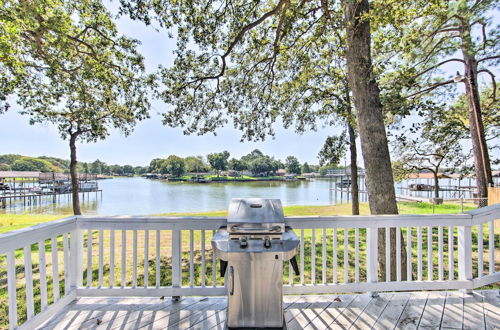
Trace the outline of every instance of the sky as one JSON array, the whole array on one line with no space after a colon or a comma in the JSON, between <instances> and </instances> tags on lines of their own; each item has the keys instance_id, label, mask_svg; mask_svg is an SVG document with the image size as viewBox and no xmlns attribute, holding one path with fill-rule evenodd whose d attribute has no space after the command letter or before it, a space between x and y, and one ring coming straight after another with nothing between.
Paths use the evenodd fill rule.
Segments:
<instances>
[{"instance_id":1,"label":"sky","mask_svg":"<svg viewBox=\"0 0 500 330\"><path fill-rule=\"evenodd\" d=\"M89 162L99 159L109 164L148 165L151 159L174 154L183 157L193 155L201 155L228 150L232 157L238 158L257 148L265 153L283 160L290 155L296 156L301 163L318 164L317 156L327 136L340 133L341 127L321 127L316 131L310 131L300 135L291 130L286 130L277 124L275 128L276 134L274 138L270 137L265 142L240 142L241 133L230 126L218 130L216 136L209 134L202 136L185 136L180 128L172 128L162 125L160 113L168 106L160 101L153 101L150 119L138 123L130 136L126 137L117 131L111 131L111 135L106 140L95 143L77 145L79 161ZM19 107L11 102L12 107L8 112L0 117L0 154L12 153L35 157L43 155L69 159L69 149L68 142L61 139L57 129L51 125L29 125L28 118L17 114ZM158 32L152 28L126 18L121 18L118 22L118 29L126 35L141 40L140 52L145 56L147 70L152 73L159 65L168 66L172 64L174 57L172 53L175 48L175 40L168 38L165 31ZM463 71L463 67L454 65L445 70L449 72Z\"/></svg>"}]
</instances>

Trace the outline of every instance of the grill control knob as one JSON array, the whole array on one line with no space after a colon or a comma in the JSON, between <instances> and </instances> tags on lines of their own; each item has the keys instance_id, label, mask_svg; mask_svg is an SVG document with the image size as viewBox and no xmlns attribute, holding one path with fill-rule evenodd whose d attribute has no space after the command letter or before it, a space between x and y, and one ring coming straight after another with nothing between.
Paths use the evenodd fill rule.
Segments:
<instances>
[{"instance_id":1,"label":"grill control knob","mask_svg":"<svg viewBox=\"0 0 500 330\"><path fill-rule=\"evenodd\" d=\"M242 249L247 247L248 245L247 239L248 238L244 237L240 239L240 248L242 248Z\"/></svg>"},{"instance_id":2,"label":"grill control knob","mask_svg":"<svg viewBox=\"0 0 500 330\"><path fill-rule=\"evenodd\" d=\"M271 248L271 240L269 238L265 238L264 245L265 248Z\"/></svg>"}]
</instances>

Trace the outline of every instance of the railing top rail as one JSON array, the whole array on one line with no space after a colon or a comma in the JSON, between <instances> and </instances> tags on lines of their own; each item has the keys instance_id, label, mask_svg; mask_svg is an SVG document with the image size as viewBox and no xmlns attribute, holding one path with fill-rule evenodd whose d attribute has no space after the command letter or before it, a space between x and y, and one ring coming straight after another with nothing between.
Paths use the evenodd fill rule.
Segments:
<instances>
[{"instance_id":1,"label":"railing top rail","mask_svg":"<svg viewBox=\"0 0 500 330\"><path fill-rule=\"evenodd\" d=\"M217 229L221 226L226 224L226 217L189 216L184 217L180 216L171 217L161 216L108 216L104 217L100 216L77 216L77 224L80 229L130 229L180 229L198 229L213 230Z\"/></svg>"},{"instance_id":2,"label":"railing top rail","mask_svg":"<svg viewBox=\"0 0 500 330\"><path fill-rule=\"evenodd\" d=\"M492 205L476 209L466 212L466 213L471 215L473 218L473 224L479 224L483 223L492 219L500 219L500 204L498 203Z\"/></svg>"},{"instance_id":3,"label":"railing top rail","mask_svg":"<svg viewBox=\"0 0 500 330\"><path fill-rule=\"evenodd\" d=\"M328 227L333 228L373 228L396 227L434 226L469 226L472 222L472 216L467 214L431 214L429 215L382 215L360 216L312 216L286 217L286 223L295 229L318 228Z\"/></svg>"},{"instance_id":4,"label":"railing top rail","mask_svg":"<svg viewBox=\"0 0 500 330\"><path fill-rule=\"evenodd\" d=\"M32 244L59 234L70 231L76 227L76 216L71 216L65 218L44 223L39 224L13 231L8 232L0 235L0 254L2 254L15 249L21 248L29 244Z\"/></svg>"},{"instance_id":5,"label":"railing top rail","mask_svg":"<svg viewBox=\"0 0 500 330\"><path fill-rule=\"evenodd\" d=\"M305 216L285 217L286 223L296 229L307 228L316 228L333 227L342 228L346 227L351 228L372 228L395 227L420 226L470 226L472 223L473 216L469 214L431 214L427 215L387 215L365 216ZM221 226L226 224L226 217L207 217L203 216L191 217L166 217L162 216L158 217L144 216L115 216L111 217L87 216L78 216L77 221L79 228L84 229L187 229L199 229L212 230L217 229Z\"/></svg>"},{"instance_id":6,"label":"railing top rail","mask_svg":"<svg viewBox=\"0 0 500 330\"><path fill-rule=\"evenodd\" d=\"M496 204L490 205L488 206L475 209L465 212L467 214L475 215L490 214L498 212L500 212L500 203L498 203Z\"/></svg>"}]
</instances>

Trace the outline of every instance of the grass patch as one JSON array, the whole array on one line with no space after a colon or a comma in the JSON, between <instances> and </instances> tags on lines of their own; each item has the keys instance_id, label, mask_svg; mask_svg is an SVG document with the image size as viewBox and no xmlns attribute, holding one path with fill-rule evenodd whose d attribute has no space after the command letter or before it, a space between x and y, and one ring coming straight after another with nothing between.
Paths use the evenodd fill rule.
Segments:
<instances>
[{"instance_id":1,"label":"grass patch","mask_svg":"<svg viewBox=\"0 0 500 330\"><path fill-rule=\"evenodd\" d=\"M0 214L0 234L5 232L23 228L45 222L51 221L65 217L70 215L59 214L53 215L55 214Z\"/></svg>"}]
</instances>

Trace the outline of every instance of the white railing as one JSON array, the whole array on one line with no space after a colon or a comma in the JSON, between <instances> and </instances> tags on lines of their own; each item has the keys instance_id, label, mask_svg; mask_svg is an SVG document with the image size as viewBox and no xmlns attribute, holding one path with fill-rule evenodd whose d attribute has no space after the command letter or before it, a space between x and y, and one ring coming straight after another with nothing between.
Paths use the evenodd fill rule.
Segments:
<instances>
[{"instance_id":1,"label":"white railing","mask_svg":"<svg viewBox=\"0 0 500 330\"><path fill-rule=\"evenodd\" d=\"M218 273L220 269L210 243L214 231L225 224L225 218L199 217L90 217L80 216L63 219L0 235L0 298L3 290L7 291L9 307L8 320L10 328L32 328L42 323L78 296L204 296L225 294L224 280ZM290 266L284 268L285 294L458 289L469 290L500 281L500 262L495 261L495 249L499 249L498 231L495 236L495 219L500 219L500 204L462 214L446 215L340 216L324 217L288 217L287 222L301 239L297 253L300 275L295 277ZM379 277L378 246L380 236L389 241L390 233L392 228L396 235L396 245L384 247L387 278ZM390 277L390 265L395 263L397 269L395 278ZM397 251L391 258L391 250Z\"/></svg>"}]
</instances>

